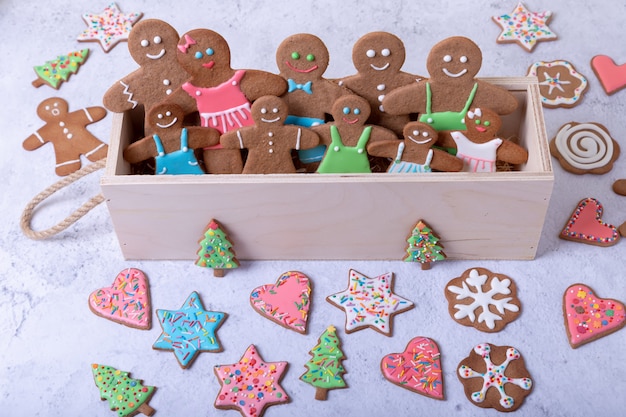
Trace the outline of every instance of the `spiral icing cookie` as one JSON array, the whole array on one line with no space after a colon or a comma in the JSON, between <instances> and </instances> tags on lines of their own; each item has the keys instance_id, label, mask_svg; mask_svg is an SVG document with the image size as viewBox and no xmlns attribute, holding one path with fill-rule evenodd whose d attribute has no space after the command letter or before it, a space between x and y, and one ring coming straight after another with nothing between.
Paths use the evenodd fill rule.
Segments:
<instances>
[{"instance_id":1,"label":"spiral icing cookie","mask_svg":"<svg viewBox=\"0 0 626 417\"><path fill-rule=\"evenodd\" d=\"M552 155L558 159L560 164L566 171L576 174L605 174L611 170L620 153L620 146L611 136L607 128L600 124L592 122L584 123L571 122L562 126L556 135L550 142L550 150Z\"/></svg>"},{"instance_id":2,"label":"spiral icing cookie","mask_svg":"<svg viewBox=\"0 0 626 417\"><path fill-rule=\"evenodd\" d=\"M566 107L573 107L579 104L588 86L587 78L578 72L570 62L562 60L556 60L550 62L540 61L531 65L528 71L528 76L536 76L538 79L542 105L547 108Z\"/></svg>"}]
</instances>

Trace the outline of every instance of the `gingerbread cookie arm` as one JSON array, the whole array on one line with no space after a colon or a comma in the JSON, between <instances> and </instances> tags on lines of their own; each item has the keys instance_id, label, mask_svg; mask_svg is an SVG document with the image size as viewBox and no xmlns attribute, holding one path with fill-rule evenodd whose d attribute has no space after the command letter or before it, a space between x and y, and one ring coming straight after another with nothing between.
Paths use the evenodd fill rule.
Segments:
<instances>
[{"instance_id":1,"label":"gingerbread cookie arm","mask_svg":"<svg viewBox=\"0 0 626 417\"><path fill-rule=\"evenodd\" d=\"M30 135L24 140L22 144L24 149L30 151L37 149L43 145L47 142L44 138L46 135L46 130L50 130L45 126L39 129L34 133Z\"/></svg>"},{"instance_id":2,"label":"gingerbread cookie arm","mask_svg":"<svg viewBox=\"0 0 626 417\"><path fill-rule=\"evenodd\" d=\"M221 135L219 141L222 146L227 149L245 149L246 147L244 136L246 131L250 130L251 127L247 127L234 130L232 130Z\"/></svg>"},{"instance_id":3,"label":"gingerbread cookie arm","mask_svg":"<svg viewBox=\"0 0 626 417\"><path fill-rule=\"evenodd\" d=\"M158 104L175 104L179 106L183 109L185 115L188 115L198 110L196 100L182 87L187 83L173 91L171 95Z\"/></svg>"},{"instance_id":4,"label":"gingerbread cookie arm","mask_svg":"<svg viewBox=\"0 0 626 417\"><path fill-rule=\"evenodd\" d=\"M478 81L478 87L476 94L472 103L472 107L483 107L491 109L500 115L510 114L517 109L518 103L514 96L504 88L482 81Z\"/></svg>"},{"instance_id":5,"label":"gingerbread cookie arm","mask_svg":"<svg viewBox=\"0 0 626 417\"><path fill-rule=\"evenodd\" d=\"M381 141L394 141L398 142L398 136L392 131L386 128L380 126L372 125L371 137L370 138L369 143L375 143Z\"/></svg>"},{"instance_id":6,"label":"gingerbread cookie arm","mask_svg":"<svg viewBox=\"0 0 626 417\"><path fill-rule=\"evenodd\" d=\"M329 146L332 140L330 130L330 126L334 124L332 123L328 123L330 124L324 124L312 127L311 130L318 134L319 138L319 145L323 145Z\"/></svg>"},{"instance_id":7,"label":"gingerbread cookie arm","mask_svg":"<svg viewBox=\"0 0 626 417\"><path fill-rule=\"evenodd\" d=\"M220 142L220 133L216 129L210 128L200 127L195 126L191 127L187 127L188 135L188 146L193 149L200 149L216 145Z\"/></svg>"},{"instance_id":8,"label":"gingerbread cookie arm","mask_svg":"<svg viewBox=\"0 0 626 417\"><path fill-rule=\"evenodd\" d=\"M463 166L463 160L452 155L448 153L437 149L433 149L433 157L430 164L431 168L438 171L449 172L458 172L462 170Z\"/></svg>"},{"instance_id":9,"label":"gingerbread cookie arm","mask_svg":"<svg viewBox=\"0 0 626 417\"><path fill-rule=\"evenodd\" d=\"M320 136L315 132L313 130L301 128L296 128L298 129L294 129L296 134L296 141L294 149L307 149L312 148L320 144Z\"/></svg>"},{"instance_id":10,"label":"gingerbread cookie arm","mask_svg":"<svg viewBox=\"0 0 626 417\"><path fill-rule=\"evenodd\" d=\"M402 115L414 113L424 113L426 109L426 83L424 82L417 83L408 85L395 89L386 95L382 102L382 105L385 110L385 112L391 115Z\"/></svg>"},{"instance_id":11,"label":"gingerbread cookie arm","mask_svg":"<svg viewBox=\"0 0 626 417\"><path fill-rule=\"evenodd\" d=\"M87 125L98 121L103 119L107 115L107 110L103 107L97 106L90 107L75 111L68 114L68 117L73 117L75 123L79 123Z\"/></svg>"},{"instance_id":12,"label":"gingerbread cookie arm","mask_svg":"<svg viewBox=\"0 0 626 417\"><path fill-rule=\"evenodd\" d=\"M267 72L256 70L247 70L241 81L241 89L245 96L251 101L253 101L265 95L282 96L287 90L287 81L281 76Z\"/></svg>"},{"instance_id":13,"label":"gingerbread cookie arm","mask_svg":"<svg viewBox=\"0 0 626 417\"><path fill-rule=\"evenodd\" d=\"M513 164L522 164L527 162L528 158L528 151L519 145L507 140L503 140L502 144L498 147L497 154L497 159L501 161L506 162Z\"/></svg>"},{"instance_id":14,"label":"gingerbread cookie arm","mask_svg":"<svg viewBox=\"0 0 626 417\"><path fill-rule=\"evenodd\" d=\"M395 158L398 152L398 147L403 141L396 139L392 140L384 140L371 143L367 144L367 151L369 155L377 156L380 157Z\"/></svg>"},{"instance_id":15,"label":"gingerbread cookie arm","mask_svg":"<svg viewBox=\"0 0 626 417\"><path fill-rule=\"evenodd\" d=\"M123 158L128 162L132 164L140 162L156 156L158 153L155 142L152 136L148 136L133 143L126 148L123 152Z\"/></svg>"},{"instance_id":16,"label":"gingerbread cookie arm","mask_svg":"<svg viewBox=\"0 0 626 417\"><path fill-rule=\"evenodd\" d=\"M109 110L113 112L119 113L136 108L140 103L134 98L133 79L140 77L141 68L126 77L118 81L109 88L105 93L103 97L103 105Z\"/></svg>"}]
</instances>

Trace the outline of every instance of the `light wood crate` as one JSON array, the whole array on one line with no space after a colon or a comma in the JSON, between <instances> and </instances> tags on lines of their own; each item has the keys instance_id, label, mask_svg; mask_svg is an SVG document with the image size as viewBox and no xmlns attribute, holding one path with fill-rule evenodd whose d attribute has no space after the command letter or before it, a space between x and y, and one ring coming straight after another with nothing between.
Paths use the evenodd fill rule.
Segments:
<instances>
[{"instance_id":1,"label":"light wood crate","mask_svg":"<svg viewBox=\"0 0 626 417\"><path fill-rule=\"evenodd\" d=\"M405 256L406 240L419 218L425 220L440 237L449 259L531 259L535 257L554 182L538 86L536 78L484 78L511 91L520 102L517 111L503 118L502 137L516 136L529 152L529 161L519 171L490 173L372 174L344 175L320 174L162 176L148 175L130 175L130 166L122 157L122 152L134 136L129 114L115 114L107 165L101 184L123 255L127 259L195 259L204 229L212 217L222 224L233 242L238 259L274 260L401 259Z\"/></svg>"}]
</instances>

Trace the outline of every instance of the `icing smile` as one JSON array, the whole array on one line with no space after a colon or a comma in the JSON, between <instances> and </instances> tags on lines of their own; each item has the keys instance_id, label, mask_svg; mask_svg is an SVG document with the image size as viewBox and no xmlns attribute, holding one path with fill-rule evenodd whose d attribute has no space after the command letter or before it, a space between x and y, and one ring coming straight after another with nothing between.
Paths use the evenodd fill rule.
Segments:
<instances>
[{"instance_id":1,"label":"icing smile","mask_svg":"<svg viewBox=\"0 0 626 417\"><path fill-rule=\"evenodd\" d=\"M309 73L319 68L318 65L315 65L307 69L299 69L290 64L290 62L289 61L285 61L285 62L288 67L294 71L301 73Z\"/></svg>"},{"instance_id":2,"label":"icing smile","mask_svg":"<svg viewBox=\"0 0 626 417\"><path fill-rule=\"evenodd\" d=\"M376 65L370 64L370 65L374 70L379 71L383 71L387 69L389 67L390 63L389 62L384 65L385 66L380 67L374 66Z\"/></svg>"},{"instance_id":3,"label":"icing smile","mask_svg":"<svg viewBox=\"0 0 626 417\"><path fill-rule=\"evenodd\" d=\"M277 117L273 119L269 119L261 118L261 121L268 123L273 123L278 121L282 118L279 117Z\"/></svg>"},{"instance_id":4,"label":"icing smile","mask_svg":"<svg viewBox=\"0 0 626 417\"><path fill-rule=\"evenodd\" d=\"M163 128L164 129L168 128L172 126L176 123L177 123L178 119L175 117L171 122L167 124L163 124L157 123L156 124L159 128Z\"/></svg>"},{"instance_id":5,"label":"icing smile","mask_svg":"<svg viewBox=\"0 0 626 417\"><path fill-rule=\"evenodd\" d=\"M357 118L350 120L344 117L344 118L341 119L346 123L350 124L354 124L358 122L359 120L359 118Z\"/></svg>"},{"instance_id":6,"label":"icing smile","mask_svg":"<svg viewBox=\"0 0 626 417\"><path fill-rule=\"evenodd\" d=\"M163 48L159 53L155 55L151 54L146 54L146 58L147 57L154 60L159 59L166 53L165 49Z\"/></svg>"},{"instance_id":7,"label":"icing smile","mask_svg":"<svg viewBox=\"0 0 626 417\"><path fill-rule=\"evenodd\" d=\"M463 69L463 70L457 73L451 73L450 71L445 68L443 68L443 70L444 74L450 77L455 78L459 77L463 75L468 71L467 69Z\"/></svg>"},{"instance_id":8,"label":"icing smile","mask_svg":"<svg viewBox=\"0 0 626 417\"><path fill-rule=\"evenodd\" d=\"M419 145L425 144L431 141L433 139L430 137L426 138L428 139L422 140L423 141L418 140L411 136L408 136L409 139L413 142Z\"/></svg>"},{"instance_id":9,"label":"icing smile","mask_svg":"<svg viewBox=\"0 0 626 417\"><path fill-rule=\"evenodd\" d=\"M213 61L211 61L207 63L203 63L202 65L204 68L211 69L215 64L215 62Z\"/></svg>"}]
</instances>

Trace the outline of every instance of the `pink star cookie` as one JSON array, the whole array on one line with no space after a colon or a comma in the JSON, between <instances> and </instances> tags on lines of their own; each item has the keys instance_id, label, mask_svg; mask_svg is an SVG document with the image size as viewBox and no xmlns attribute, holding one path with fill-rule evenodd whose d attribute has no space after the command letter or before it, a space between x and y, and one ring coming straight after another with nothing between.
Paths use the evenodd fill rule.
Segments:
<instances>
[{"instance_id":1,"label":"pink star cookie","mask_svg":"<svg viewBox=\"0 0 626 417\"><path fill-rule=\"evenodd\" d=\"M78 41L90 41L99 42L105 52L109 52L115 45L121 41L127 41L133 24L137 22L142 16L142 12L135 12L124 14L115 3L111 3L104 11L98 14L92 13L86 13L82 16L88 27L77 38Z\"/></svg>"},{"instance_id":2,"label":"pink star cookie","mask_svg":"<svg viewBox=\"0 0 626 417\"><path fill-rule=\"evenodd\" d=\"M288 365L288 362L265 362L258 353L255 345L250 345L238 363L215 366L214 371L220 383L221 387L214 404L217 409L236 409L245 417L257 417L262 415L266 407L277 404L289 402L289 397L279 383Z\"/></svg>"},{"instance_id":3,"label":"pink star cookie","mask_svg":"<svg viewBox=\"0 0 626 417\"><path fill-rule=\"evenodd\" d=\"M497 43L517 43L530 53L539 41L551 41L557 39L557 35L546 25L552 16L552 11L536 12L530 12L520 1L511 14L498 15L491 18L503 29L497 39Z\"/></svg>"}]
</instances>

